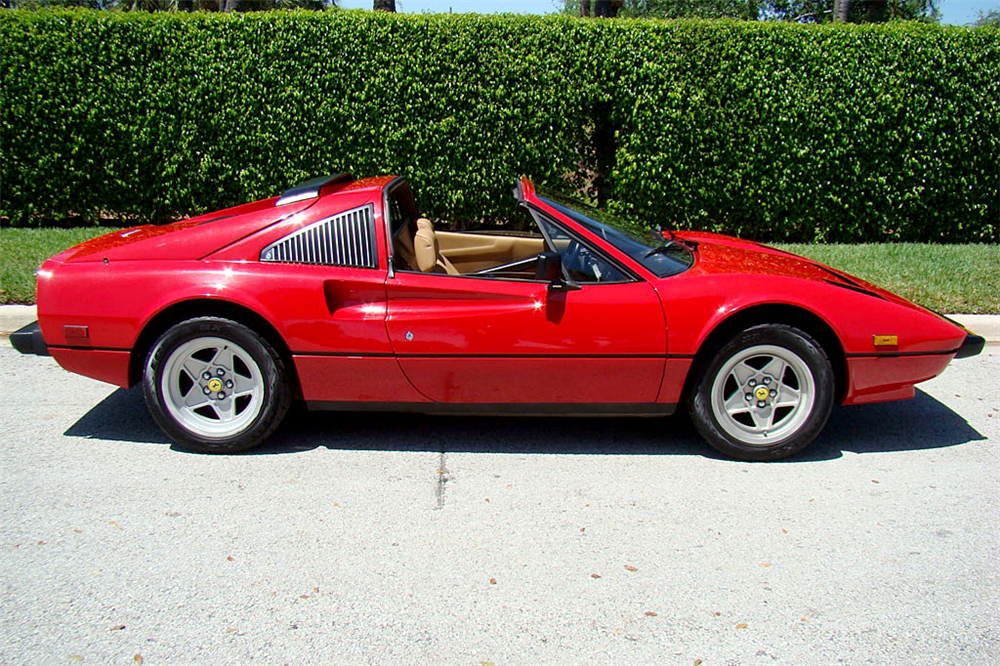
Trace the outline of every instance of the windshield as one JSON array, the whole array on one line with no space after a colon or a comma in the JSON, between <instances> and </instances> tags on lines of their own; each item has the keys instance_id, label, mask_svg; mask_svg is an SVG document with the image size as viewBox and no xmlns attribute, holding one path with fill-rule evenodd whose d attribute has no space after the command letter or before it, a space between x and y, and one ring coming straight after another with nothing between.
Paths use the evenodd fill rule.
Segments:
<instances>
[{"instance_id":1,"label":"windshield","mask_svg":"<svg viewBox=\"0 0 1000 666\"><path fill-rule=\"evenodd\" d=\"M692 266L694 261L693 253L687 246L680 243L670 243L659 233L644 229L634 223L616 217L606 212L576 200L550 192L545 192L539 199L573 220L610 244L634 260L659 277L666 277L680 273Z\"/></svg>"}]
</instances>

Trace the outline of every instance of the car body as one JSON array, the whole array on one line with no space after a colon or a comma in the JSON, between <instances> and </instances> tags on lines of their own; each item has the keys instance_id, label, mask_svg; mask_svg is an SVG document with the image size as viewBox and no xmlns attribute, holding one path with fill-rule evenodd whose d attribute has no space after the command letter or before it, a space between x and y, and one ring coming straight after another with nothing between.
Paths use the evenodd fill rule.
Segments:
<instances>
[{"instance_id":1,"label":"car body","mask_svg":"<svg viewBox=\"0 0 1000 666\"><path fill-rule=\"evenodd\" d=\"M23 351L49 352L64 369L123 387L142 383L151 412L166 432L183 445L202 451L231 452L261 443L275 430L292 399L302 399L312 408L498 414L669 414L684 404L704 438L729 456L768 461L795 453L820 433L831 407L911 398L916 384L938 375L954 357L978 354L984 342L954 322L857 278L809 260L749 241L709 233L667 232L656 240L608 225L536 190L527 178L517 182L514 195L539 232L442 231L420 216L407 180L392 176L360 179L339 175L311 180L271 198L161 226L134 227L93 239L48 259L38 272L38 323L13 337Z\"/></svg>"}]
</instances>

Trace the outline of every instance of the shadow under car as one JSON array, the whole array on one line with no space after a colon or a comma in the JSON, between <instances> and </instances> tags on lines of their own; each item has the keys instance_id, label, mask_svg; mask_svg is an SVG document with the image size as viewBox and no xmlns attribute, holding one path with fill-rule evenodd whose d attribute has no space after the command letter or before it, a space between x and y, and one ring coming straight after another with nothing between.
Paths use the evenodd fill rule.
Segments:
<instances>
[{"instance_id":1,"label":"shadow under car","mask_svg":"<svg viewBox=\"0 0 1000 666\"><path fill-rule=\"evenodd\" d=\"M270 441L246 453L252 455L287 454L320 448L342 450L621 455L697 455L722 458L699 438L685 415L651 418L621 417L592 418L432 416L410 413L342 412L310 412L295 405ZM845 452L862 453L918 450L949 447L984 439L965 419L931 396L919 390L911 401L835 408L822 434L806 449L787 463L835 459ZM119 389L88 411L65 432L65 436L144 443L171 444L148 413L139 387L128 390Z\"/></svg>"}]
</instances>

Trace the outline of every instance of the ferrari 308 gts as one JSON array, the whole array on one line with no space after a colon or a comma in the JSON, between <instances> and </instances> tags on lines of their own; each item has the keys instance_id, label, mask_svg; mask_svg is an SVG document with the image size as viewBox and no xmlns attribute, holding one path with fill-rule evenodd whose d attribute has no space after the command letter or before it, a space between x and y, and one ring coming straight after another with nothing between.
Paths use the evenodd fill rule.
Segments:
<instances>
[{"instance_id":1,"label":"ferrari 308 gts","mask_svg":"<svg viewBox=\"0 0 1000 666\"><path fill-rule=\"evenodd\" d=\"M502 414L669 415L681 404L706 442L730 457L772 461L796 453L818 436L834 406L911 398L915 384L938 375L953 358L979 354L985 342L958 324L860 279L812 261L752 242L704 232L649 232L558 196L542 194L525 178L514 186L524 223L469 231L447 230L420 215L410 186L402 177L355 178L339 175L310 180L277 196L162 226L139 226L93 239L48 259L37 273L38 321L11 336L15 347L24 352L51 354L64 369L126 388L141 383L151 414L167 434L182 446L202 452L236 452L260 444L276 430L294 398L316 409Z\"/></svg>"}]
</instances>

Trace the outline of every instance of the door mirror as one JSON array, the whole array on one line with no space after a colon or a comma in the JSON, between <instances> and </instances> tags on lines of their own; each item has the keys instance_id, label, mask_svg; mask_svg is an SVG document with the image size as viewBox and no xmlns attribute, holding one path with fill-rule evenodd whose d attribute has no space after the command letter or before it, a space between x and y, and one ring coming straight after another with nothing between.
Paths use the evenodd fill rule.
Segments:
<instances>
[{"instance_id":1,"label":"door mirror","mask_svg":"<svg viewBox=\"0 0 1000 666\"><path fill-rule=\"evenodd\" d=\"M537 258L536 280L549 282L549 289L560 291L579 289L579 286L571 281L567 281L563 275L561 257L557 252L547 251L539 254Z\"/></svg>"},{"instance_id":2,"label":"door mirror","mask_svg":"<svg viewBox=\"0 0 1000 666\"><path fill-rule=\"evenodd\" d=\"M552 283L563 280L561 258L557 252L546 251L539 254L537 260L536 274L535 279L541 281Z\"/></svg>"}]
</instances>

